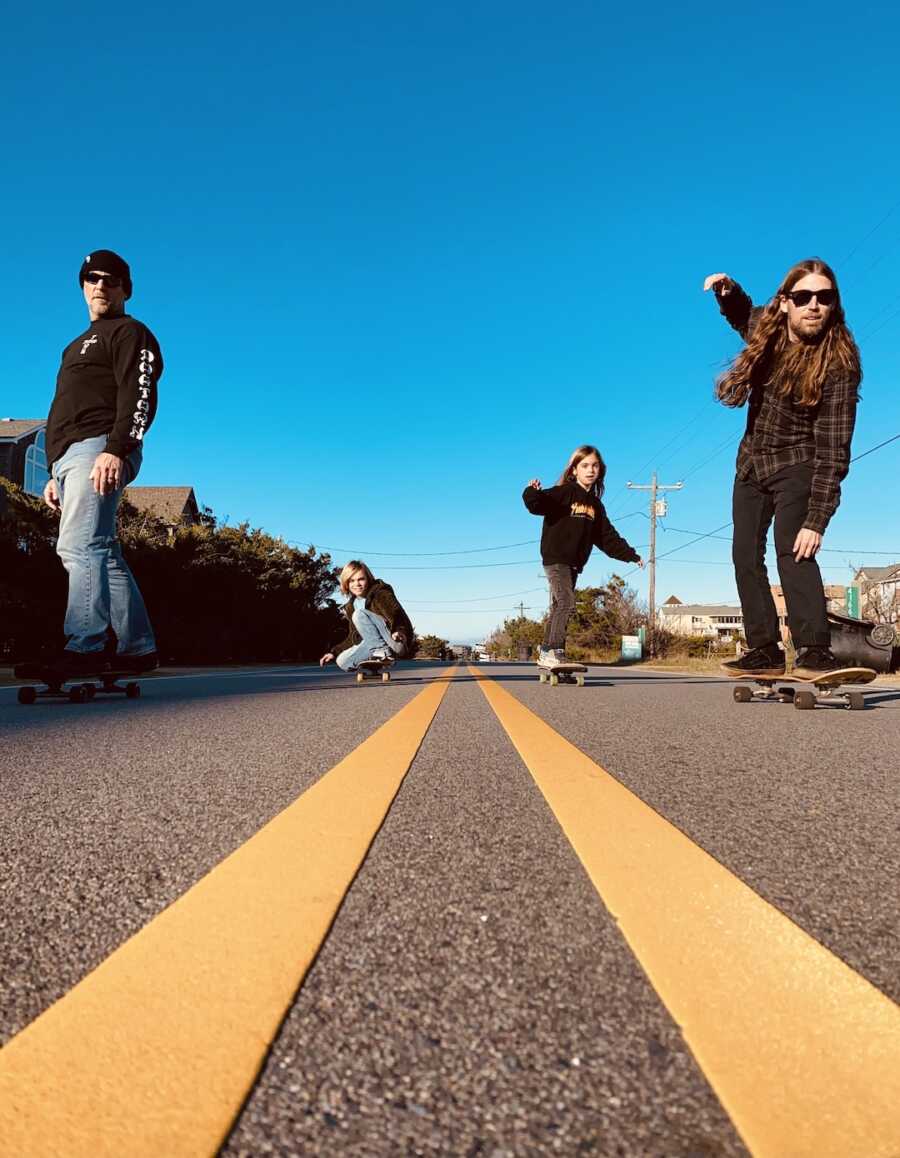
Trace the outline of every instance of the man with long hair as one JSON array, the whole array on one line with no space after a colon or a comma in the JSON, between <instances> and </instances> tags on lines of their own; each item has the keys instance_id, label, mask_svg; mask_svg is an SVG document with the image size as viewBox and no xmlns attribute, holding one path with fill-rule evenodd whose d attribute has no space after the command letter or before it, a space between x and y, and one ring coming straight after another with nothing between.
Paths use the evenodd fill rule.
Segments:
<instances>
[{"instance_id":1,"label":"man with long hair","mask_svg":"<svg viewBox=\"0 0 900 1158\"><path fill-rule=\"evenodd\" d=\"M814 258L797 263L787 273L773 299L764 307L754 307L750 298L732 278L722 273L707 276L703 290L713 289L723 316L747 343L715 386L718 399L731 408L748 404L747 428L739 448L733 496L733 560L749 650L740 658L722 665L734 677L784 675L785 661L779 642L778 618L765 565L766 537L773 519L777 561L796 658L794 674L810 679L841 667L831 651L824 587L816 558L828 523L840 503L840 484L847 474L861 377L860 353L847 325L834 272L825 262Z\"/></svg>"}]
</instances>

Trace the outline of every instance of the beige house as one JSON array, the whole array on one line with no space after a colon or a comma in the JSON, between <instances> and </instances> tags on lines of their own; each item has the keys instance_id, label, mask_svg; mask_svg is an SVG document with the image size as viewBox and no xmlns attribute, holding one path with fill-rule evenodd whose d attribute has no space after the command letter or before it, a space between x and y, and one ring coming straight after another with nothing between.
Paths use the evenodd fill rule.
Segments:
<instances>
[{"instance_id":1,"label":"beige house","mask_svg":"<svg viewBox=\"0 0 900 1158\"><path fill-rule=\"evenodd\" d=\"M863 567L855 573L853 583L859 587L860 597L860 614L862 618L878 622L893 623L900 622L900 562L882 567Z\"/></svg>"},{"instance_id":2,"label":"beige house","mask_svg":"<svg viewBox=\"0 0 900 1158\"><path fill-rule=\"evenodd\" d=\"M187 526L199 523L200 517L199 508L192 487L172 487L135 486L126 488L124 496L138 511L163 521L171 533L180 526Z\"/></svg>"},{"instance_id":3,"label":"beige house","mask_svg":"<svg viewBox=\"0 0 900 1158\"><path fill-rule=\"evenodd\" d=\"M694 605L681 603L676 597L672 596L658 610L658 621L661 626L679 635L700 636L713 640L728 641L743 638L743 616L739 606L725 605Z\"/></svg>"}]
</instances>

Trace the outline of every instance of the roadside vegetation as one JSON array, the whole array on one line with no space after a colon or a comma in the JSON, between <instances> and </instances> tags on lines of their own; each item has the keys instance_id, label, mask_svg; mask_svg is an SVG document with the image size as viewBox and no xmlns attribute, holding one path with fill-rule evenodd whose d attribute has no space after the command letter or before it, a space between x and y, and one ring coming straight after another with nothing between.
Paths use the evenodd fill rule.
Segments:
<instances>
[{"instance_id":1,"label":"roadside vegetation","mask_svg":"<svg viewBox=\"0 0 900 1158\"><path fill-rule=\"evenodd\" d=\"M329 555L294 547L246 523L233 527L219 521L207 507L196 526L172 528L123 501L120 508L119 535L125 557L134 571L153 622L162 663L202 664L315 660L345 633L345 621L333 599L337 574ZM0 663L8 664L24 656L63 646L62 626L66 597L66 575L54 551L59 519L42 503L0 478Z\"/></svg>"}]
</instances>

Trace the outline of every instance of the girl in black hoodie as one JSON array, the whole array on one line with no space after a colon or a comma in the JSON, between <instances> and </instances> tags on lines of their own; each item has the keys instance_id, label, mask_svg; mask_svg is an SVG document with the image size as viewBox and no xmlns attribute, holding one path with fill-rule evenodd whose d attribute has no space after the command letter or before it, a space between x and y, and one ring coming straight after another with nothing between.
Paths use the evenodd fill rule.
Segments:
<instances>
[{"instance_id":1,"label":"girl in black hoodie","mask_svg":"<svg viewBox=\"0 0 900 1158\"><path fill-rule=\"evenodd\" d=\"M643 567L643 559L616 531L610 522L600 499L603 493L606 468L599 451L595 446L584 444L575 450L556 485L548 490L542 490L540 480L533 478L523 492L523 500L530 513L544 517L541 544L542 560L550 589L550 610L543 643L539 650L538 665L550 668L566 662L565 651L566 629L575 608L575 582L587 562L593 547L597 546L611 557Z\"/></svg>"}]
</instances>

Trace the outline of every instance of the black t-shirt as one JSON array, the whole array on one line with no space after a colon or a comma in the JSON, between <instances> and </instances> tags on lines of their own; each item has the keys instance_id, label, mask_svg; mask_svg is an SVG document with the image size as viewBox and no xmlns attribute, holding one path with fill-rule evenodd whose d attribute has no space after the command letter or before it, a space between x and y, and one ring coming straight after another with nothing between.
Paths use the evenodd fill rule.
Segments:
<instances>
[{"instance_id":1,"label":"black t-shirt","mask_svg":"<svg viewBox=\"0 0 900 1158\"><path fill-rule=\"evenodd\" d=\"M157 340L145 325L128 314L113 318L103 318L93 323L64 349L46 432L47 462L52 466L73 442L107 434L106 452L126 458L142 441L154 418L157 407L157 385L163 370L163 360Z\"/></svg>"}]
</instances>

